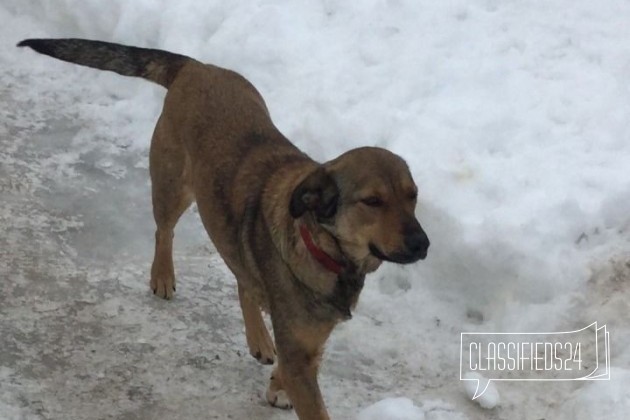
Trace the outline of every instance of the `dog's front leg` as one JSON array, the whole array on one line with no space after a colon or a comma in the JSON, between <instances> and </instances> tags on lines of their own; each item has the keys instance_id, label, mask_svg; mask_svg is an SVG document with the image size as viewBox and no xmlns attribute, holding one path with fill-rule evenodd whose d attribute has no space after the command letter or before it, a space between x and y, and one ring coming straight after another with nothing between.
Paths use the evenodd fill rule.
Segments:
<instances>
[{"instance_id":1,"label":"dog's front leg","mask_svg":"<svg viewBox=\"0 0 630 420\"><path fill-rule=\"evenodd\" d=\"M261 310L257 303L253 301L242 285L238 283L238 294L244 320L246 337L247 342L251 355L263 364L274 364L275 356L276 351L273 342L262 317Z\"/></svg>"},{"instance_id":2,"label":"dog's front leg","mask_svg":"<svg viewBox=\"0 0 630 420\"><path fill-rule=\"evenodd\" d=\"M330 419L327 413L317 380L317 367L311 367L304 369L299 369L293 367L283 369L282 379L289 397L292 402L299 419L302 420L328 420Z\"/></svg>"},{"instance_id":3,"label":"dog's front leg","mask_svg":"<svg viewBox=\"0 0 630 420\"><path fill-rule=\"evenodd\" d=\"M284 331L290 334L280 334L276 336L276 345L278 353L278 365L273 372L267 393L267 398L270 404L288 409L292 404L300 420L329 420L325 406L318 383L317 378L324 343L333 327L309 327L293 325L290 329ZM290 401L285 401L287 396Z\"/></svg>"},{"instance_id":4,"label":"dog's front leg","mask_svg":"<svg viewBox=\"0 0 630 420\"><path fill-rule=\"evenodd\" d=\"M283 363L281 355L278 364L271 377L269 387L267 393L267 398L270 404L280 408L289 408L294 407L297 415L300 420L329 420L317 380L317 374L318 368L317 364L313 363L303 365L293 362ZM298 359L304 360L305 354L293 353Z\"/></svg>"}]
</instances>

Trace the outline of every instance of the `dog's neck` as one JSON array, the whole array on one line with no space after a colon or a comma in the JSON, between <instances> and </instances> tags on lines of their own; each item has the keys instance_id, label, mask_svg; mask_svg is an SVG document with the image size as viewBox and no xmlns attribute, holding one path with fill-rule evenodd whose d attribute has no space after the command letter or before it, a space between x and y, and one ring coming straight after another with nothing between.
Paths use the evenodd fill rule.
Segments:
<instances>
[{"instance_id":1,"label":"dog's neck","mask_svg":"<svg viewBox=\"0 0 630 420\"><path fill-rule=\"evenodd\" d=\"M302 241L313 258L317 261L327 270L337 275L340 275L344 269L346 264L342 261L339 261L335 259L322 249L314 242L308 226L305 224L300 224L299 230Z\"/></svg>"},{"instance_id":2,"label":"dog's neck","mask_svg":"<svg viewBox=\"0 0 630 420\"><path fill-rule=\"evenodd\" d=\"M344 253L337 239L332 233L316 220L314 215L308 214L295 221L293 225L296 239L296 247L299 251L303 249L307 251L308 258L318 263L321 269L337 275L348 269L352 269L353 264L350 260Z\"/></svg>"},{"instance_id":3,"label":"dog's neck","mask_svg":"<svg viewBox=\"0 0 630 420\"><path fill-rule=\"evenodd\" d=\"M296 244L296 248L301 255L312 264L318 267L318 282L312 282L308 275L300 278L300 282L314 294L314 298L322 304L322 309L326 307L333 309L338 315L340 320L346 320L351 318L351 311L355 306L364 284L365 273L359 272L358 267L344 255L335 237L312 218L307 216L304 221L300 221L296 223L299 234L297 240L302 242Z\"/></svg>"},{"instance_id":4,"label":"dog's neck","mask_svg":"<svg viewBox=\"0 0 630 420\"><path fill-rule=\"evenodd\" d=\"M348 319L362 289L365 272L345 255L337 239L317 221L315 215L308 213L296 219L291 216L288 205L282 206L277 203L289 203L292 191L296 189L295 180L305 169L299 166L293 167L286 166L269 180L262 200L263 218L268 221L282 221L283 224L265 223L277 251L295 280L295 285L304 296L311 296L305 301L316 303L312 307L312 316L322 315L322 319L329 319L331 315L339 320ZM311 243L343 268L340 273L328 269L315 258L305 243L299 230L302 225L307 227Z\"/></svg>"}]
</instances>

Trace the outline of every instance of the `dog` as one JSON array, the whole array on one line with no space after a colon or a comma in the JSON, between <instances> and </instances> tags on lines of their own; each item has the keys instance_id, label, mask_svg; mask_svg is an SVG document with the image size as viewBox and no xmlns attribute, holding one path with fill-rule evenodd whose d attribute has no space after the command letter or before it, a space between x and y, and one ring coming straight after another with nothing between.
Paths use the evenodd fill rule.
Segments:
<instances>
[{"instance_id":1,"label":"dog","mask_svg":"<svg viewBox=\"0 0 630 420\"><path fill-rule=\"evenodd\" d=\"M174 228L182 213L195 201L203 224L218 252L237 280L238 293L250 354L263 364L275 364L265 398L273 407L294 408L300 420L329 419L317 381L318 369L326 340L339 322L349 319L361 292L366 274L374 271L385 261L407 265L425 258L430 244L426 234L415 216L418 189L403 158L381 148L363 147L351 150L323 164L317 163L296 147L274 126L263 98L252 84L238 73L170 52L81 39L28 39L17 44L67 62L141 78L160 84L167 89L163 109L153 134L149 155L153 210L156 225L155 254L151 269L150 286L156 296L171 300L176 288L172 255ZM261 310L270 315L275 343L265 325Z\"/></svg>"}]
</instances>

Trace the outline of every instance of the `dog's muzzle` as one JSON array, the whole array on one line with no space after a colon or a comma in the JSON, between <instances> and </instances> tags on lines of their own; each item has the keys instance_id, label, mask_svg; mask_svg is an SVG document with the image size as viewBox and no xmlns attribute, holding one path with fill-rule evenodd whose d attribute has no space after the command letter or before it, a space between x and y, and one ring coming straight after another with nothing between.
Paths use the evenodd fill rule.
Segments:
<instances>
[{"instance_id":1,"label":"dog's muzzle","mask_svg":"<svg viewBox=\"0 0 630 420\"><path fill-rule=\"evenodd\" d=\"M369 245L369 249L372 255L381 260L402 264L409 264L426 258L430 244L428 237L421 227L419 229L405 235L404 240L404 250L388 254L383 253L378 247L371 243Z\"/></svg>"}]
</instances>

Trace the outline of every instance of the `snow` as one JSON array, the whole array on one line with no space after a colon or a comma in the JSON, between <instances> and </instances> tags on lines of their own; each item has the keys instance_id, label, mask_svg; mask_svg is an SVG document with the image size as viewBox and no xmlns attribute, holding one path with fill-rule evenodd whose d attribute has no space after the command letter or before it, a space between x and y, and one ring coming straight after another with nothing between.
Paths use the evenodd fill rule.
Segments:
<instances>
[{"instance_id":1,"label":"snow","mask_svg":"<svg viewBox=\"0 0 630 420\"><path fill-rule=\"evenodd\" d=\"M482 408L491 409L497 406L500 402L500 396L495 382L486 378L477 372L467 372L464 376L463 386L469 398L475 400Z\"/></svg>"},{"instance_id":2,"label":"snow","mask_svg":"<svg viewBox=\"0 0 630 420\"><path fill-rule=\"evenodd\" d=\"M383 419L396 420L425 420L425 418L423 410L415 406L413 402L407 398L386 398L366 408L359 413L357 420L379 420Z\"/></svg>"},{"instance_id":3,"label":"snow","mask_svg":"<svg viewBox=\"0 0 630 420\"><path fill-rule=\"evenodd\" d=\"M321 161L363 144L384 146L405 157L420 188L419 217L432 242L427 260L407 268L386 265L369 278L353 320L338 327L329 343L319 379L332 418L354 418L362 411L391 409L427 418L592 418L623 419L627 413L630 378L630 128L630 3L618 0L601 3L585 0L537 2L482 0L371 0L360 3L260 0L250 2L113 0L104 5L96 0L4 0L0 6L0 116L0 273L5 281L0 283L0 418L156 418L199 418L212 411L219 418L292 418L292 414L266 408L261 395L269 372L247 356L233 280L206 240L196 214L184 218L175 238L178 297L169 304L152 300L147 287L153 235L147 168L148 144L164 93L159 86L66 64L13 47L24 37L83 37L172 50L239 71L259 87L279 128L302 149ZM611 341L611 382L501 383L501 404L489 412L468 399L459 382L459 335L465 331L570 331L595 322L608 325Z\"/></svg>"},{"instance_id":4,"label":"snow","mask_svg":"<svg viewBox=\"0 0 630 420\"><path fill-rule=\"evenodd\" d=\"M630 395L626 389L615 386L612 381L588 383L588 384L571 395L569 399L561 405L566 411L567 415L576 420L584 420L598 418L604 419L611 418L621 418L619 414L630 412ZM610 375L619 376L619 383L630 383L630 373L627 369L622 371L614 369Z\"/></svg>"}]
</instances>

